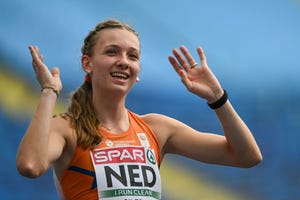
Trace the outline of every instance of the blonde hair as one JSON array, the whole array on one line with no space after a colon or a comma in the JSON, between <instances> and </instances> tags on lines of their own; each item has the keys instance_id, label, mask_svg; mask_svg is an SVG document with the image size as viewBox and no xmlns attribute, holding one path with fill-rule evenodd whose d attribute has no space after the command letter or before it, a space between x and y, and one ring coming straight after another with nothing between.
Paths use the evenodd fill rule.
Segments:
<instances>
[{"instance_id":1,"label":"blonde hair","mask_svg":"<svg viewBox=\"0 0 300 200\"><path fill-rule=\"evenodd\" d=\"M85 149L89 147L97 144L101 142L102 137L98 129L100 122L97 118L94 109L92 98L92 85L91 81L84 80L86 81L71 95L70 104L67 111L66 115L70 117L71 127L75 129L77 136L77 145L81 145ZM98 33L102 30L107 29L122 29L127 30L133 33L138 37L138 33L132 28L129 25L113 19L109 19L98 24L96 26L93 30L92 29L84 40L84 43L81 49L83 55L93 56L93 49L99 37Z\"/></svg>"}]
</instances>

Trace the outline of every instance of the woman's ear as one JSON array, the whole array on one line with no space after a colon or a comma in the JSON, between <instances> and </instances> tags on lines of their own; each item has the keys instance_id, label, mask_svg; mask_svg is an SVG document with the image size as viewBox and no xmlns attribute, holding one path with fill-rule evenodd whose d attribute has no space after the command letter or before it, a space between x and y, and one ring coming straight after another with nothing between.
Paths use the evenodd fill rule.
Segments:
<instances>
[{"instance_id":1,"label":"woman's ear","mask_svg":"<svg viewBox=\"0 0 300 200\"><path fill-rule=\"evenodd\" d=\"M93 72L92 71L90 60L90 57L86 55L82 55L81 59L82 67L85 72L89 74Z\"/></svg>"}]
</instances>

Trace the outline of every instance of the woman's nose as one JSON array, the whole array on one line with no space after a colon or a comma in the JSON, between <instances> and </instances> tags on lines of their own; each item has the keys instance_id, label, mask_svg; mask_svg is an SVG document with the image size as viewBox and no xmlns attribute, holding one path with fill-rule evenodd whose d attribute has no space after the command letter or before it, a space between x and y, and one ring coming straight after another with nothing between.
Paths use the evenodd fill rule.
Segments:
<instances>
[{"instance_id":1,"label":"woman's nose","mask_svg":"<svg viewBox=\"0 0 300 200\"><path fill-rule=\"evenodd\" d=\"M126 54L121 54L123 55L120 55L117 65L120 67L124 68L128 68L129 66L129 59Z\"/></svg>"}]
</instances>

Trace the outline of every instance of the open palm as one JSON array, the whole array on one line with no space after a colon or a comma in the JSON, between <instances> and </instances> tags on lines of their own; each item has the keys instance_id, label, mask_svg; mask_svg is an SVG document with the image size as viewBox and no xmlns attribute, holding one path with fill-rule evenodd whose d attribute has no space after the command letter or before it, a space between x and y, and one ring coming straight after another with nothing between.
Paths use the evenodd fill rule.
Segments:
<instances>
[{"instance_id":1,"label":"open palm","mask_svg":"<svg viewBox=\"0 0 300 200\"><path fill-rule=\"evenodd\" d=\"M54 67L52 70L52 72L50 72L48 68L43 62L44 60L42 55L40 54L39 49L37 46L29 46L29 48L32 58L32 65L37 79L39 83L42 88L47 87L51 87L55 89L59 92L61 91L62 87L61 78L60 80L60 75L58 67Z\"/></svg>"},{"instance_id":2,"label":"open palm","mask_svg":"<svg viewBox=\"0 0 300 200\"><path fill-rule=\"evenodd\" d=\"M218 99L222 95L223 91L220 84L215 76L208 66L207 64L205 55L203 50L200 46L197 50L201 62L201 66L199 66L189 52L186 47L182 46L180 48L182 54L175 48L173 51L174 56L169 56L169 60L173 67L180 76L183 83L189 91L193 93L202 98L206 99L209 103L213 102Z\"/></svg>"}]
</instances>

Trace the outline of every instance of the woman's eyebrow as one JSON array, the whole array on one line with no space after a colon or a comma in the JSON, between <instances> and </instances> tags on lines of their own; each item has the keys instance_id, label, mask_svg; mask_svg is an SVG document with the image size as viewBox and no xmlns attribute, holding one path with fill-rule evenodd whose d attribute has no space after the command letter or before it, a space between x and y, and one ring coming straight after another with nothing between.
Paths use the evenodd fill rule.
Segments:
<instances>
[{"instance_id":1,"label":"woman's eyebrow","mask_svg":"<svg viewBox=\"0 0 300 200\"><path fill-rule=\"evenodd\" d=\"M119 45L115 44L109 44L104 47L105 49L108 48L112 47L113 48L123 48ZM131 50L139 52L139 49L134 47L129 47L129 50Z\"/></svg>"}]
</instances>

